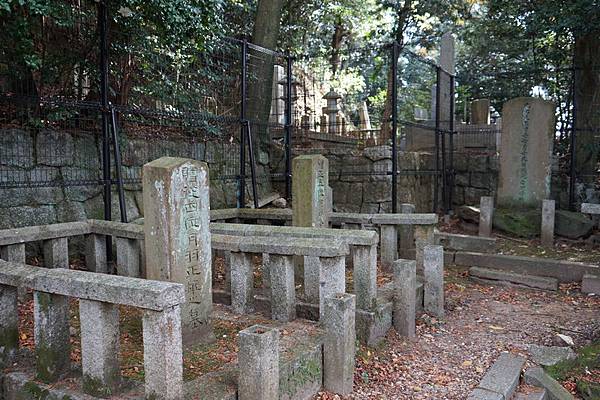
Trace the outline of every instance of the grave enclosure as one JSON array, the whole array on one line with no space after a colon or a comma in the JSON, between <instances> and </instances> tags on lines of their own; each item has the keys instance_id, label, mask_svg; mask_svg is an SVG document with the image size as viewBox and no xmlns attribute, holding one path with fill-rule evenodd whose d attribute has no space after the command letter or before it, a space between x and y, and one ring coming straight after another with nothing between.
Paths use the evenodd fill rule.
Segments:
<instances>
[{"instance_id":1,"label":"grave enclosure","mask_svg":"<svg viewBox=\"0 0 600 400\"><path fill-rule=\"evenodd\" d=\"M0 361L6 369L0 379L3 394L9 398L26 397L39 390L56 397L84 398L114 395L136 398L177 399L198 397L209 399L294 399L308 398L323 388L343 395L352 392L356 339L373 346L393 327L408 338L414 336L415 313L420 309L441 317L443 313L443 263L441 246L432 245L436 214L413 214L414 207L405 205L403 214L360 214L331 212L327 184L327 163L319 156L306 156L298 160L298 178L305 177L306 197L298 193L297 201L306 201L304 212L312 223L297 222L290 209L234 209L208 210L208 168L201 162L167 157L146 164L144 174L145 225L92 220L0 231L0 332ZM229 319L256 320L258 315L262 322L239 330L237 364L227 364L217 371L184 382L183 357L194 346L215 341L213 323ZM143 340L144 384L120 376L120 309L125 306L140 310ZM18 303L30 298L26 291L33 291L35 349L19 349ZM71 319L68 307L73 298L79 303L81 366L70 365ZM69 245L83 237L85 241L85 271L69 270ZM29 243L41 243L44 253L42 266L26 265L25 246ZM106 255L107 237L114 241L116 252L116 277ZM378 258L383 269L394 275L393 281L378 287ZM397 260L400 253L412 247L414 237L416 261ZM217 260L225 266L224 281L214 275Z\"/></svg>"}]
</instances>

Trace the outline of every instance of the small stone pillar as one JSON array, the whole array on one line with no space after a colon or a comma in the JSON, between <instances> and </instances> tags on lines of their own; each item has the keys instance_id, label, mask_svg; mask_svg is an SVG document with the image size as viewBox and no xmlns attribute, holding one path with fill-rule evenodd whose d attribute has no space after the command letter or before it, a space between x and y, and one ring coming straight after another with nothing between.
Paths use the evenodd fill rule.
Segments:
<instances>
[{"instance_id":1,"label":"small stone pillar","mask_svg":"<svg viewBox=\"0 0 600 400\"><path fill-rule=\"evenodd\" d=\"M394 272L394 290L393 325L398 334L404 336L411 338L415 336L416 300L416 261L399 259L395 261L393 266Z\"/></svg>"},{"instance_id":2,"label":"small stone pillar","mask_svg":"<svg viewBox=\"0 0 600 400\"><path fill-rule=\"evenodd\" d=\"M326 115L321 115L320 120L320 133L324 134L327 133L328 126L327 122L327 118Z\"/></svg>"},{"instance_id":3,"label":"small stone pillar","mask_svg":"<svg viewBox=\"0 0 600 400\"><path fill-rule=\"evenodd\" d=\"M482 196L480 199L480 206L479 229L479 236L486 237L490 237L492 230L493 220L494 204L493 197L487 196Z\"/></svg>"},{"instance_id":4,"label":"small stone pillar","mask_svg":"<svg viewBox=\"0 0 600 400\"><path fill-rule=\"evenodd\" d=\"M412 225L402 225L398 227L398 233L400 244L400 251L401 255L406 250L414 248L414 230ZM415 213L415 207L413 204L403 203L400 207L400 213L406 214Z\"/></svg>"},{"instance_id":5,"label":"small stone pillar","mask_svg":"<svg viewBox=\"0 0 600 400\"><path fill-rule=\"evenodd\" d=\"M230 252L231 278L231 306L234 313L241 314L249 313L253 311L253 267L251 254L240 252Z\"/></svg>"},{"instance_id":6,"label":"small stone pillar","mask_svg":"<svg viewBox=\"0 0 600 400\"><path fill-rule=\"evenodd\" d=\"M471 102L471 117L470 124L489 125L490 123L490 99L476 99Z\"/></svg>"},{"instance_id":7,"label":"small stone pillar","mask_svg":"<svg viewBox=\"0 0 600 400\"><path fill-rule=\"evenodd\" d=\"M271 286L271 307L272 319L286 322L296 319L295 279L294 281L294 257L292 256L269 254L270 288Z\"/></svg>"},{"instance_id":8,"label":"small stone pillar","mask_svg":"<svg viewBox=\"0 0 600 400\"><path fill-rule=\"evenodd\" d=\"M345 280L345 256L340 256L338 257L320 257L319 293L319 302L320 318L322 318L324 314L325 304L325 299L330 296L340 293L345 293L346 289Z\"/></svg>"},{"instance_id":9,"label":"small stone pillar","mask_svg":"<svg viewBox=\"0 0 600 400\"><path fill-rule=\"evenodd\" d=\"M260 325L255 325L239 332L238 371L239 369L238 384L238 400L279 400L279 338L281 333L276 329Z\"/></svg>"},{"instance_id":10,"label":"small stone pillar","mask_svg":"<svg viewBox=\"0 0 600 400\"><path fill-rule=\"evenodd\" d=\"M385 268L390 269L390 268L394 261L398 259L397 242L398 240L397 229L396 225L381 225L380 228L381 259L382 266Z\"/></svg>"},{"instance_id":11,"label":"small stone pillar","mask_svg":"<svg viewBox=\"0 0 600 400\"><path fill-rule=\"evenodd\" d=\"M335 130L337 135L341 135L342 133L342 122L341 122L342 120L340 116L341 115L336 115L335 124L336 122Z\"/></svg>"},{"instance_id":12,"label":"small stone pillar","mask_svg":"<svg viewBox=\"0 0 600 400\"><path fill-rule=\"evenodd\" d=\"M25 264L26 262L25 243L19 243L17 244L8 245L4 246L0 246L0 259L7 261L16 263Z\"/></svg>"},{"instance_id":13,"label":"small stone pillar","mask_svg":"<svg viewBox=\"0 0 600 400\"><path fill-rule=\"evenodd\" d=\"M555 212L555 200L543 200L542 211L541 239L542 245L546 247L552 247L554 243Z\"/></svg>"},{"instance_id":14,"label":"small stone pillar","mask_svg":"<svg viewBox=\"0 0 600 400\"><path fill-rule=\"evenodd\" d=\"M90 234L86 238L86 249L85 260L87 268L90 271L98 273L108 273L109 271L107 260L106 239L106 235Z\"/></svg>"},{"instance_id":15,"label":"small stone pillar","mask_svg":"<svg viewBox=\"0 0 600 400\"><path fill-rule=\"evenodd\" d=\"M435 316L440 318L444 316L444 256L443 246L435 245L429 245L424 248L424 307L425 311Z\"/></svg>"},{"instance_id":16,"label":"small stone pillar","mask_svg":"<svg viewBox=\"0 0 600 400\"><path fill-rule=\"evenodd\" d=\"M293 159L292 173L294 177L292 190L293 192L293 226L306 227L328 227L329 219L329 215L327 211L327 188L329 183L328 164L328 159L321 155L303 155Z\"/></svg>"},{"instance_id":17,"label":"small stone pillar","mask_svg":"<svg viewBox=\"0 0 600 400\"><path fill-rule=\"evenodd\" d=\"M364 310L371 310L376 306L377 288L377 245L363 246L355 245L351 247L353 266L353 276L354 292L356 296L356 308Z\"/></svg>"},{"instance_id":18,"label":"small stone pillar","mask_svg":"<svg viewBox=\"0 0 600 400\"><path fill-rule=\"evenodd\" d=\"M107 397L116 393L121 380L119 358L119 311L117 305L95 301L79 299L79 311L81 327L81 349L83 384L83 391L87 394L98 397Z\"/></svg>"},{"instance_id":19,"label":"small stone pillar","mask_svg":"<svg viewBox=\"0 0 600 400\"><path fill-rule=\"evenodd\" d=\"M355 304L355 296L351 294L338 293L328 296L325 300L324 305L323 326L326 331L323 352L324 363L323 380L323 385L326 390L343 395L352 393L355 362L355 351L356 341L355 318L356 309Z\"/></svg>"},{"instance_id":20,"label":"small stone pillar","mask_svg":"<svg viewBox=\"0 0 600 400\"><path fill-rule=\"evenodd\" d=\"M347 132L347 126L346 119L344 116L341 120L341 134L344 136L346 136Z\"/></svg>"},{"instance_id":21,"label":"small stone pillar","mask_svg":"<svg viewBox=\"0 0 600 400\"><path fill-rule=\"evenodd\" d=\"M181 319L181 310L178 305L161 311L144 310L142 323L143 327L144 360L145 382L145 399L171 400L179 400L183 398L183 365Z\"/></svg>"},{"instance_id":22,"label":"small stone pillar","mask_svg":"<svg viewBox=\"0 0 600 400\"><path fill-rule=\"evenodd\" d=\"M70 369L70 342L69 309L68 297L64 296L34 291L34 331L37 378L42 381L48 383L55 382ZM48 240L43 242L44 264L47 268L69 268L68 257L68 242L66 237Z\"/></svg>"},{"instance_id":23,"label":"small stone pillar","mask_svg":"<svg viewBox=\"0 0 600 400\"><path fill-rule=\"evenodd\" d=\"M144 224L147 278L151 279L181 283L185 286L186 303L182 305L182 320L183 342L187 344L210 341L214 338L210 316L212 308L211 249L211 238L209 228L209 175L206 163L182 158L163 157L145 165L143 170Z\"/></svg>"},{"instance_id":24,"label":"small stone pillar","mask_svg":"<svg viewBox=\"0 0 600 400\"><path fill-rule=\"evenodd\" d=\"M433 225L415 225L414 229L415 243L415 256L417 269L418 273L422 273L424 268L424 250L425 246L434 244L434 229Z\"/></svg>"},{"instance_id":25,"label":"small stone pillar","mask_svg":"<svg viewBox=\"0 0 600 400\"><path fill-rule=\"evenodd\" d=\"M18 322L18 300L17 288L12 286L0 285L0 369L8 366L18 350L19 341Z\"/></svg>"},{"instance_id":26,"label":"small stone pillar","mask_svg":"<svg viewBox=\"0 0 600 400\"><path fill-rule=\"evenodd\" d=\"M313 303L319 303L319 293L320 271L321 266L320 262L319 257L313 256L304 256L304 297L306 302Z\"/></svg>"},{"instance_id":27,"label":"small stone pillar","mask_svg":"<svg viewBox=\"0 0 600 400\"><path fill-rule=\"evenodd\" d=\"M116 237L117 263L117 267L118 275L122 276L138 278L141 277L140 260L140 248L137 240L128 238Z\"/></svg>"},{"instance_id":28,"label":"small stone pillar","mask_svg":"<svg viewBox=\"0 0 600 400\"><path fill-rule=\"evenodd\" d=\"M327 107L324 111L328 114L329 126L328 133L334 135L338 133L337 125L339 123L337 119L339 108L337 103L341 96L332 89L322 97L327 101Z\"/></svg>"}]
</instances>

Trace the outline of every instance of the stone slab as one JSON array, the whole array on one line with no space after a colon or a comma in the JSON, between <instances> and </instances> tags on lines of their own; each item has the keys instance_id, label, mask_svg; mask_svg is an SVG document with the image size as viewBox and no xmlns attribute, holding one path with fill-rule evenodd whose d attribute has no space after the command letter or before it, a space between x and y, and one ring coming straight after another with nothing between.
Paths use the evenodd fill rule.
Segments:
<instances>
[{"instance_id":1,"label":"stone slab","mask_svg":"<svg viewBox=\"0 0 600 400\"><path fill-rule=\"evenodd\" d=\"M502 353L483 377L478 387L485 390L497 393L503 396L502 399L510 399L514 393L519 383L520 376L525 360L523 357L518 356L508 353Z\"/></svg>"},{"instance_id":2,"label":"stone slab","mask_svg":"<svg viewBox=\"0 0 600 400\"><path fill-rule=\"evenodd\" d=\"M600 214L600 204L586 203L582 203L581 206L581 211L582 213L591 214Z\"/></svg>"},{"instance_id":3,"label":"stone slab","mask_svg":"<svg viewBox=\"0 0 600 400\"><path fill-rule=\"evenodd\" d=\"M104 235L108 235L125 238L142 240L145 238L143 225L131 223L124 223L115 221L93 220L87 220L92 233Z\"/></svg>"},{"instance_id":4,"label":"stone slab","mask_svg":"<svg viewBox=\"0 0 600 400\"><path fill-rule=\"evenodd\" d=\"M447 250L464 251L486 253L494 253L496 250L496 239L494 238L448 233L442 232L434 232L434 243L441 245Z\"/></svg>"},{"instance_id":5,"label":"stone slab","mask_svg":"<svg viewBox=\"0 0 600 400\"><path fill-rule=\"evenodd\" d=\"M533 367L526 370L524 376L524 381L528 384L544 388L547 393L547 398L550 400L574 400L575 398L555 380L548 375L541 367Z\"/></svg>"},{"instance_id":6,"label":"stone slab","mask_svg":"<svg viewBox=\"0 0 600 400\"><path fill-rule=\"evenodd\" d=\"M399 214L398 213L392 214L373 214L370 223L379 225L383 224L400 225L428 225L437 224L438 220L437 214L431 213L421 213Z\"/></svg>"},{"instance_id":7,"label":"stone slab","mask_svg":"<svg viewBox=\"0 0 600 400\"><path fill-rule=\"evenodd\" d=\"M97 274L92 272L63 269L50 269L6 262L0 259L0 284L11 286L24 287L37 291L84 299L131 306L158 311L180 304L185 301L183 285L174 283L156 281L103 274Z\"/></svg>"},{"instance_id":8,"label":"stone slab","mask_svg":"<svg viewBox=\"0 0 600 400\"><path fill-rule=\"evenodd\" d=\"M531 288L546 290L551 290L555 291L558 290L558 280L555 278L541 277L537 276L520 274L505 271L476 267L472 267L468 270L471 276L493 283L506 282Z\"/></svg>"},{"instance_id":9,"label":"stone slab","mask_svg":"<svg viewBox=\"0 0 600 400\"><path fill-rule=\"evenodd\" d=\"M355 318L357 339L362 343L372 347L377 345L383 341L386 335L392 326L392 318L393 302L384 302L378 305L374 311L356 310L356 320Z\"/></svg>"},{"instance_id":10,"label":"stone slab","mask_svg":"<svg viewBox=\"0 0 600 400\"><path fill-rule=\"evenodd\" d=\"M456 252L454 258L454 263L458 265L471 267L475 266L519 273L537 276L542 276L556 278L560 283L569 282L580 282L585 274L600 275L600 267L591 264L531 257L491 254L487 254L471 252Z\"/></svg>"},{"instance_id":11,"label":"stone slab","mask_svg":"<svg viewBox=\"0 0 600 400\"><path fill-rule=\"evenodd\" d=\"M487 390L479 388L475 388L469 395L467 399L468 400L505 400L503 396L501 394Z\"/></svg>"},{"instance_id":12,"label":"stone slab","mask_svg":"<svg viewBox=\"0 0 600 400\"><path fill-rule=\"evenodd\" d=\"M588 294L592 293L600 295L600 275L585 274L582 279L582 287L581 291Z\"/></svg>"},{"instance_id":13,"label":"stone slab","mask_svg":"<svg viewBox=\"0 0 600 400\"><path fill-rule=\"evenodd\" d=\"M517 394L514 398L514 400L546 400L548 399L546 390L542 389L538 389L530 392L526 394L520 393Z\"/></svg>"},{"instance_id":14,"label":"stone slab","mask_svg":"<svg viewBox=\"0 0 600 400\"><path fill-rule=\"evenodd\" d=\"M0 246L19 243L23 243L67 237L83 235L91 233L89 225L84 221L73 222L36 226L25 227L21 228L0 230Z\"/></svg>"},{"instance_id":15,"label":"stone slab","mask_svg":"<svg viewBox=\"0 0 600 400\"><path fill-rule=\"evenodd\" d=\"M214 234L211 239L213 249L220 250L226 250L236 252L263 253L286 255L311 256L320 257L335 257L347 255L349 251L347 244L335 239L324 241L322 239L281 237L275 241L271 240L267 237L248 237Z\"/></svg>"},{"instance_id":16,"label":"stone slab","mask_svg":"<svg viewBox=\"0 0 600 400\"><path fill-rule=\"evenodd\" d=\"M564 360L570 360L576 358L576 354L570 347L548 346L542 346L533 344L529 346L528 350L532 357L532 360L536 363L545 366L551 366L556 364Z\"/></svg>"}]
</instances>

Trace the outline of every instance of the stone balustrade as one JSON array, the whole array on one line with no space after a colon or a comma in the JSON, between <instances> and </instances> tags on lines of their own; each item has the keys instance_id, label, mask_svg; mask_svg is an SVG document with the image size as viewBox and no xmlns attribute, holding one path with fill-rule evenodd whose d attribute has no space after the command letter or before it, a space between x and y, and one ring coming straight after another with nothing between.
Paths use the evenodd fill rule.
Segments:
<instances>
[{"instance_id":1,"label":"stone balustrade","mask_svg":"<svg viewBox=\"0 0 600 400\"><path fill-rule=\"evenodd\" d=\"M55 263L48 268L36 267L20 263L0 260L0 335L3 339L2 362L9 362L17 352L19 334L18 330L17 287L34 290L34 316L35 348L37 379L47 383L55 382L71 370L70 361L68 298L78 298L81 328L82 388L85 393L95 396L109 396L119 391L121 379L118 356L119 352L119 304L143 309L143 325L145 392L146 398L167 399L179 399L183 397L183 379L180 306L185 300L183 284L170 283L66 269ZM63 249L55 245L54 256L61 256Z\"/></svg>"}]
</instances>

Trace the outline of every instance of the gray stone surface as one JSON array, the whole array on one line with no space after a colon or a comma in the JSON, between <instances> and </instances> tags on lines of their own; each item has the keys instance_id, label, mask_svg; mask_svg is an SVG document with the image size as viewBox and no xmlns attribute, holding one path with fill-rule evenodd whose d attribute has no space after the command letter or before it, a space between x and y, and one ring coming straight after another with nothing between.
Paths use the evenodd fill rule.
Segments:
<instances>
[{"instance_id":1,"label":"gray stone surface","mask_svg":"<svg viewBox=\"0 0 600 400\"><path fill-rule=\"evenodd\" d=\"M575 398L555 380L548 375L541 367L531 367L526 370L524 376L524 381L528 384L544 388L547 393L547 398L550 400L574 400Z\"/></svg>"},{"instance_id":2,"label":"gray stone surface","mask_svg":"<svg viewBox=\"0 0 600 400\"><path fill-rule=\"evenodd\" d=\"M351 394L354 376L356 331L355 326L355 295L339 293L326 297L324 304L324 310L322 322L326 332L323 351L324 363L324 381L323 385L326 390L343 395Z\"/></svg>"},{"instance_id":3,"label":"gray stone surface","mask_svg":"<svg viewBox=\"0 0 600 400\"><path fill-rule=\"evenodd\" d=\"M550 192L551 170L551 160L553 148L554 123L555 119L555 106L552 102L536 98L522 97L510 100L504 104L502 111L502 129L500 155L500 177L498 189L498 204L503 205L517 204L538 206L542 200L549 198Z\"/></svg>"},{"instance_id":4,"label":"gray stone surface","mask_svg":"<svg viewBox=\"0 0 600 400\"><path fill-rule=\"evenodd\" d=\"M505 271L476 267L469 268L469 274L473 277L481 279L491 283L500 283L505 282L531 288L546 290L558 290L558 280L555 278L542 277L530 275L520 274Z\"/></svg>"},{"instance_id":5,"label":"gray stone surface","mask_svg":"<svg viewBox=\"0 0 600 400\"><path fill-rule=\"evenodd\" d=\"M399 245L401 250L409 249L414 247L414 231L411 225L403 225L398 227ZM415 212L415 206L412 204L404 203L400 205L400 212L404 214L409 214Z\"/></svg>"},{"instance_id":6,"label":"gray stone surface","mask_svg":"<svg viewBox=\"0 0 600 400\"><path fill-rule=\"evenodd\" d=\"M509 399L513 396L519 383L521 371L525 362L525 358L508 353L502 353L486 373L482 379L478 387L482 389L497 393L501 395L503 399Z\"/></svg>"},{"instance_id":7,"label":"gray stone surface","mask_svg":"<svg viewBox=\"0 0 600 400\"><path fill-rule=\"evenodd\" d=\"M295 319L296 315L296 305L294 277L294 258L290 256L275 255L271 254L269 257L270 283L271 293L271 316L273 320L288 321Z\"/></svg>"},{"instance_id":8,"label":"gray stone surface","mask_svg":"<svg viewBox=\"0 0 600 400\"><path fill-rule=\"evenodd\" d=\"M434 226L422 225L424 226L415 226L415 248L416 250L415 257L417 265L417 273L423 273L424 248L428 245L432 245L434 242Z\"/></svg>"},{"instance_id":9,"label":"gray stone surface","mask_svg":"<svg viewBox=\"0 0 600 400\"><path fill-rule=\"evenodd\" d=\"M304 297L307 302L312 303L317 303L319 300L319 289L320 265L320 261L318 257L312 256L305 256L303 265L304 269Z\"/></svg>"},{"instance_id":10,"label":"gray stone surface","mask_svg":"<svg viewBox=\"0 0 600 400\"><path fill-rule=\"evenodd\" d=\"M85 271L61 269L50 269L6 262L0 260L0 285L20 286L43 292L77 298L125 305L154 310L161 310L184 302L184 287L180 284L94 273Z\"/></svg>"},{"instance_id":11,"label":"gray stone surface","mask_svg":"<svg viewBox=\"0 0 600 400\"><path fill-rule=\"evenodd\" d=\"M87 221L90 231L99 235L108 235L126 238L141 240L145 239L144 229L143 224L131 223L124 223L116 221L109 221L89 219ZM144 222L143 218L140 222Z\"/></svg>"},{"instance_id":12,"label":"gray stone surface","mask_svg":"<svg viewBox=\"0 0 600 400\"><path fill-rule=\"evenodd\" d=\"M85 222L71 222L65 223L47 225L33 226L11 229L0 230L0 246L11 244L45 240L88 234L90 233L90 226Z\"/></svg>"},{"instance_id":13,"label":"gray stone surface","mask_svg":"<svg viewBox=\"0 0 600 400\"><path fill-rule=\"evenodd\" d=\"M193 160L180 158L164 157L144 165L143 173L145 250L146 256L146 272L149 279L177 282L185 285L186 302L182 307L182 314L184 343L212 340L213 336L210 314L212 309L212 261L209 208L209 174L207 164Z\"/></svg>"},{"instance_id":14,"label":"gray stone surface","mask_svg":"<svg viewBox=\"0 0 600 400\"><path fill-rule=\"evenodd\" d=\"M382 266L389 269L394 261L398 259L398 252L397 248L398 244L398 234L396 225L380 225L380 244L381 248L380 251L381 255L380 257Z\"/></svg>"},{"instance_id":15,"label":"gray stone surface","mask_svg":"<svg viewBox=\"0 0 600 400\"><path fill-rule=\"evenodd\" d=\"M514 398L514 400L547 400L548 398L547 393L545 389L538 389L529 392L528 394L518 393Z\"/></svg>"},{"instance_id":16,"label":"gray stone surface","mask_svg":"<svg viewBox=\"0 0 600 400\"><path fill-rule=\"evenodd\" d=\"M107 397L116 393L120 384L119 343L119 313L118 306L112 304L86 300L79 300L79 316L81 327L81 357L83 381L82 387L84 392L93 396Z\"/></svg>"},{"instance_id":17,"label":"gray stone surface","mask_svg":"<svg viewBox=\"0 0 600 400\"><path fill-rule=\"evenodd\" d=\"M555 212L555 200L543 200L542 205L541 232L541 239L542 245L548 247L552 247L554 243Z\"/></svg>"},{"instance_id":18,"label":"gray stone surface","mask_svg":"<svg viewBox=\"0 0 600 400\"><path fill-rule=\"evenodd\" d=\"M307 227L327 227L329 223L329 215L328 211L326 190L329 185L329 174L328 159L320 155L306 155L295 157L292 161L292 172L294 179L292 183L293 209L293 225Z\"/></svg>"},{"instance_id":19,"label":"gray stone surface","mask_svg":"<svg viewBox=\"0 0 600 400\"><path fill-rule=\"evenodd\" d=\"M109 273L108 268L106 246L106 235L90 234L86 236L86 248L85 257L86 265L89 271L99 273Z\"/></svg>"},{"instance_id":20,"label":"gray stone surface","mask_svg":"<svg viewBox=\"0 0 600 400\"><path fill-rule=\"evenodd\" d=\"M582 290L581 288L582 293L592 293L600 295L600 270L598 275L585 274L582 279Z\"/></svg>"},{"instance_id":21,"label":"gray stone surface","mask_svg":"<svg viewBox=\"0 0 600 400\"><path fill-rule=\"evenodd\" d=\"M385 214L373 214L369 222L375 224L384 224L407 225L432 225L437 224L438 220L437 214L429 213L418 213L396 214Z\"/></svg>"},{"instance_id":22,"label":"gray stone surface","mask_svg":"<svg viewBox=\"0 0 600 400\"><path fill-rule=\"evenodd\" d=\"M239 251L259 254L264 253L286 255L329 257L346 256L349 252L348 245L338 240L333 238L327 241L321 239L305 238L283 237L278 237L277 240L273 240L267 236L258 236L254 237L244 236L236 236L213 234L211 240L213 250L214 249L233 251Z\"/></svg>"},{"instance_id":23,"label":"gray stone surface","mask_svg":"<svg viewBox=\"0 0 600 400\"><path fill-rule=\"evenodd\" d=\"M424 248L423 254L424 262L424 307L425 311L435 316L440 317L444 317L444 254L442 246L433 245L429 245Z\"/></svg>"},{"instance_id":24,"label":"gray stone surface","mask_svg":"<svg viewBox=\"0 0 600 400\"><path fill-rule=\"evenodd\" d=\"M435 232L434 239L435 244L441 245L447 250L452 250L476 252L487 253L494 253L496 250L496 239L492 238L458 234L454 234L443 232Z\"/></svg>"},{"instance_id":25,"label":"gray stone surface","mask_svg":"<svg viewBox=\"0 0 600 400\"><path fill-rule=\"evenodd\" d=\"M487 390L479 388L475 388L469 395L467 399L468 400L506 400L501 394Z\"/></svg>"},{"instance_id":26,"label":"gray stone surface","mask_svg":"<svg viewBox=\"0 0 600 400\"><path fill-rule=\"evenodd\" d=\"M585 203L581 203L581 211L582 213L591 214L600 214L600 204Z\"/></svg>"},{"instance_id":27,"label":"gray stone surface","mask_svg":"<svg viewBox=\"0 0 600 400\"><path fill-rule=\"evenodd\" d=\"M44 266L47 268L69 268L68 249L68 241L66 237L58 238L47 240L43 242L43 246Z\"/></svg>"},{"instance_id":28,"label":"gray stone surface","mask_svg":"<svg viewBox=\"0 0 600 400\"><path fill-rule=\"evenodd\" d=\"M280 361L279 350L279 339L280 335L277 329L259 325L255 325L239 332L239 340L238 363L240 372L238 378L238 400L279 400L279 365Z\"/></svg>"},{"instance_id":29,"label":"gray stone surface","mask_svg":"<svg viewBox=\"0 0 600 400\"><path fill-rule=\"evenodd\" d=\"M8 365L16 353L19 343L18 320L18 313L17 302L18 296L16 287L0 285L0 369Z\"/></svg>"},{"instance_id":30,"label":"gray stone surface","mask_svg":"<svg viewBox=\"0 0 600 400\"><path fill-rule=\"evenodd\" d=\"M352 246L353 279L354 293L356 296L356 305L357 309L370 310L376 305L377 289L377 245L369 246Z\"/></svg>"},{"instance_id":31,"label":"gray stone surface","mask_svg":"<svg viewBox=\"0 0 600 400\"><path fill-rule=\"evenodd\" d=\"M528 347L528 350L532 357L532 360L536 363L545 366L551 366L556 364L564 360L570 360L576 358L576 353L569 347L547 346L542 346L533 344Z\"/></svg>"},{"instance_id":32,"label":"gray stone surface","mask_svg":"<svg viewBox=\"0 0 600 400\"><path fill-rule=\"evenodd\" d=\"M138 240L126 238L118 237L114 240L116 241L117 260L117 271L119 275L124 276L137 278L141 277L140 252L140 244Z\"/></svg>"},{"instance_id":33,"label":"gray stone surface","mask_svg":"<svg viewBox=\"0 0 600 400\"><path fill-rule=\"evenodd\" d=\"M321 267L320 265L319 290L319 303L320 317L323 318L325 300L329 297L341 293L345 293L346 289L345 280L345 257L320 257Z\"/></svg>"},{"instance_id":34,"label":"gray stone surface","mask_svg":"<svg viewBox=\"0 0 600 400\"><path fill-rule=\"evenodd\" d=\"M479 228L479 236L485 237L489 237L491 235L493 218L494 208L494 201L492 197L488 196L483 196L480 200Z\"/></svg>"},{"instance_id":35,"label":"gray stone surface","mask_svg":"<svg viewBox=\"0 0 600 400\"><path fill-rule=\"evenodd\" d=\"M148 399L152 398L160 400L180 400L183 396L183 367L181 317L181 310L179 306L175 306L161 311L145 310L143 316L144 370L145 374L145 397Z\"/></svg>"},{"instance_id":36,"label":"gray stone surface","mask_svg":"<svg viewBox=\"0 0 600 400\"><path fill-rule=\"evenodd\" d=\"M13 262L20 263L26 263L25 244L21 243L16 243L18 244L8 245L0 247L0 259Z\"/></svg>"},{"instance_id":37,"label":"gray stone surface","mask_svg":"<svg viewBox=\"0 0 600 400\"><path fill-rule=\"evenodd\" d=\"M393 321L394 327L400 336L415 337L416 300L416 261L410 260L403 260L401 259L394 262L393 268L394 270L394 298Z\"/></svg>"},{"instance_id":38,"label":"gray stone surface","mask_svg":"<svg viewBox=\"0 0 600 400\"><path fill-rule=\"evenodd\" d=\"M230 252L231 278L231 306L234 313L241 314L249 313L253 311L253 266L251 253Z\"/></svg>"}]
</instances>

